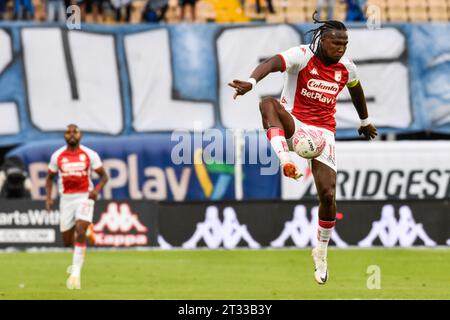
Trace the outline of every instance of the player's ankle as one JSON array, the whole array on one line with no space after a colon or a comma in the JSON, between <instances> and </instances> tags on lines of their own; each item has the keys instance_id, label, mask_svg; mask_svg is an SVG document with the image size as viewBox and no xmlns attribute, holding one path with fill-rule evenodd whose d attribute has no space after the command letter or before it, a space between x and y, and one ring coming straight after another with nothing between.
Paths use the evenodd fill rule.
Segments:
<instances>
[{"instance_id":1,"label":"player's ankle","mask_svg":"<svg viewBox=\"0 0 450 320\"><path fill-rule=\"evenodd\" d=\"M316 248L319 250L327 250L328 246L328 243L323 242L319 241L317 244Z\"/></svg>"},{"instance_id":2,"label":"player's ankle","mask_svg":"<svg viewBox=\"0 0 450 320\"><path fill-rule=\"evenodd\" d=\"M328 244L329 243L318 242L315 248L316 252L319 256L323 256L325 257L327 256Z\"/></svg>"},{"instance_id":3,"label":"player's ankle","mask_svg":"<svg viewBox=\"0 0 450 320\"><path fill-rule=\"evenodd\" d=\"M283 165L287 163L293 163L293 162L289 153L290 152L281 152L277 154L280 161L281 165Z\"/></svg>"},{"instance_id":4,"label":"player's ankle","mask_svg":"<svg viewBox=\"0 0 450 320\"><path fill-rule=\"evenodd\" d=\"M79 277L81 273L81 267L76 265L73 265L72 268L71 272L71 276Z\"/></svg>"}]
</instances>

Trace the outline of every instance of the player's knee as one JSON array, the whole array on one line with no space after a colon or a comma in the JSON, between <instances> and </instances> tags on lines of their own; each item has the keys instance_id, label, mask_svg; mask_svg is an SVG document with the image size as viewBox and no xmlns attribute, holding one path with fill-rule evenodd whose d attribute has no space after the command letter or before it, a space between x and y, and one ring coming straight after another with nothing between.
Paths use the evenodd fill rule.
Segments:
<instances>
[{"instance_id":1,"label":"player's knee","mask_svg":"<svg viewBox=\"0 0 450 320\"><path fill-rule=\"evenodd\" d=\"M331 187L330 189L327 189L320 193L319 197L320 199L321 204L326 207L329 207L334 205L335 203L335 196L334 191Z\"/></svg>"},{"instance_id":2,"label":"player's knee","mask_svg":"<svg viewBox=\"0 0 450 320\"><path fill-rule=\"evenodd\" d=\"M75 230L77 234L78 234L82 233L86 231L86 228L80 224L77 224L76 228Z\"/></svg>"},{"instance_id":3,"label":"player's knee","mask_svg":"<svg viewBox=\"0 0 450 320\"><path fill-rule=\"evenodd\" d=\"M83 242L85 239L86 229L87 231L86 227L80 224L77 224L75 231L76 233L76 241L79 242Z\"/></svg>"},{"instance_id":4,"label":"player's knee","mask_svg":"<svg viewBox=\"0 0 450 320\"><path fill-rule=\"evenodd\" d=\"M272 97L266 97L262 99L259 105L259 107L260 111L263 116L270 114L272 112L276 112L276 99L275 99Z\"/></svg>"},{"instance_id":5,"label":"player's knee","mask_svg":"<svg viewBox=\"0 0 450 320\"><path fill-rule=\"evenodd\" d=\"M73 241L67 239L63 239L63 243L64 247L72 247L73 245Z\"/></svg>"},{"instance_id":6,"label":"player's knee","mask_svg":"<svg viewBox=\"0 0 450 320\"><path fill-rule=\"evenodd\" d=\"M85 233L81 232L82 233L77 233L76 238L76 242L79 243L83 243L87 240L86 239Z\"/></svg>"}]
</instances>

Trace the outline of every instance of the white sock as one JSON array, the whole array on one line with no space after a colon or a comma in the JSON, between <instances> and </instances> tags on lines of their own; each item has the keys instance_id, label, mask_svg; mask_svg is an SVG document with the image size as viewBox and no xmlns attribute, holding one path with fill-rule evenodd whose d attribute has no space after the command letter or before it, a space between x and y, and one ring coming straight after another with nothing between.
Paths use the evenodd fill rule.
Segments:
<instances>
[{"instance_id":1,"label":"white sock","mask_svg":"<svg viewBox=\"0 0 450 320\"><path fill-rule=\"evenodd\" d=\"M272 127L267 130L267 136L270 142L272 147L279 159L282 164L288 162L292 162L289 152L284 130L281 129L276 127Z\"/></svg>"},{"instance_id":2,"label":"white sock","mask_svg":"<svg viewBox=\"0 0 450 320\"><path fill-rule=\"evenodd\" d=\"M319 220L318 233L318 237L317 248L321 251L322 251L326 254L329 241L331 238L332 232L334 228L335 224L335 220L333 221L327 221Z\"/></svg>"},{"instance_id":3,"label":"white sock","mask_svg":"<svg viewBox=\"0 0 450 320\"><path fill-rule=\"evenodd\" d=\"M77 243L76 242L74 249L73 257L72 270L71 275L79 277L81 272L82 267L84 262L86 246L85 244Z\"/></svg>"}]
</instances>

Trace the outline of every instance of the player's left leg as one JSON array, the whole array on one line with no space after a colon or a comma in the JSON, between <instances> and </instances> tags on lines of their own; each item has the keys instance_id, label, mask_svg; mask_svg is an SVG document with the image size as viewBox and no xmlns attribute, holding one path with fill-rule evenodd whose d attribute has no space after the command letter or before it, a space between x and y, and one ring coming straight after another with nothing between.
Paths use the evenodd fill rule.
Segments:
<instances>
[{"instance_id":1,"label":"player's left leg","mask_svg":"<svg viewBox=\"0 0 450 320\"><path fill-rule=\"evenodd\" d=\"M75 241L72 266L70 277L67 281L67 285L68 289L81 289L80 281L81 275L81 270L84 262L86 247L86 232L91 222L82 220L77 220L75 227Z\"/></svg>"},{"instance_id":2,"label":"player's left leg","mask_svg":"<svg viewBox=\"0 0 450 320\"><path fill-rule=\"evenodd\" d=\"M327 249L330 238L335 225L336 207L335 195L336 185L336 173L334 169L323 163L317 160L312 160L312 170L319 199L319 215L318 238L317 246L313 250L313 257L315 264L315 279L320 284L325 284L328 279L327 260Z\"/></svg>"},{"instance_id":3,"label":"player's left leg","mask_svg":"<svg viewBox=\"0 0 450 320\"><path fill-rule=\"evenodd\" d=\"M78 204L75 216L76 216L75 233L75 241L73 259L71 274L67 282L67 287L70 289L80 289L80 285L81 271L84 261L86 248L86 242L87 238L86 233L93 220L94 200L89 199L85 199L83 195Z\"/></svg>"},{"instance_id":4,"label":"player's left leg","mask_svg":"<svg viewBox=\"0 0 450 320\"><path fill-rule=\"evenodd\" d=\"M68 230L62 232L63 245L66 247L72 247L74 244L75 226L74 226Z\"/></svg>"}]
</instances>

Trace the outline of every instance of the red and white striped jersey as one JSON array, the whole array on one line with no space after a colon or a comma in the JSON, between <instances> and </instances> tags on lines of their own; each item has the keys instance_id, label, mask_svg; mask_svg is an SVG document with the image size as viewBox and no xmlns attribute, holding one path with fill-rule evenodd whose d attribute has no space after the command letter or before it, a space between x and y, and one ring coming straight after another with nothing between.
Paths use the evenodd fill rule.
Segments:
<instances>
[{"instance_id":1,"label":"red and white striped jersey","mask_svg":"<svg viewBox=\"0 0 450 320\"><path fill-rule=\"evenodd\" d=\"M59 173L58 185L60 194L87 193L93 189L93 184L90 177L91 173L91 170L96 170L102 167L102 163L98 154L94 151L80 144L80 148L73 152L68 150L66 146L62 147L52 154L48 167L49 172L55 173Z\"/></svg>"},{"instance_id":2,"label":"red and white striped jersey","mask_svg":"<svg viewBox=\"0 0 450 320\"><path fill-rule=\"evenodd\" d=\"M336 123L335 119L336 107L336 99L341 90L346 86L351 87L358 83L358 77L356 67L354 63L346 57L342 57L338 63L330 65L325 65L311 50L308 45L301 45L287 50L279 54L284 63L284 70L286 73L285 81L280 103L298 119L306 124L324 128L334 132L336 131Z\"/></svg>"}]
</instances>

